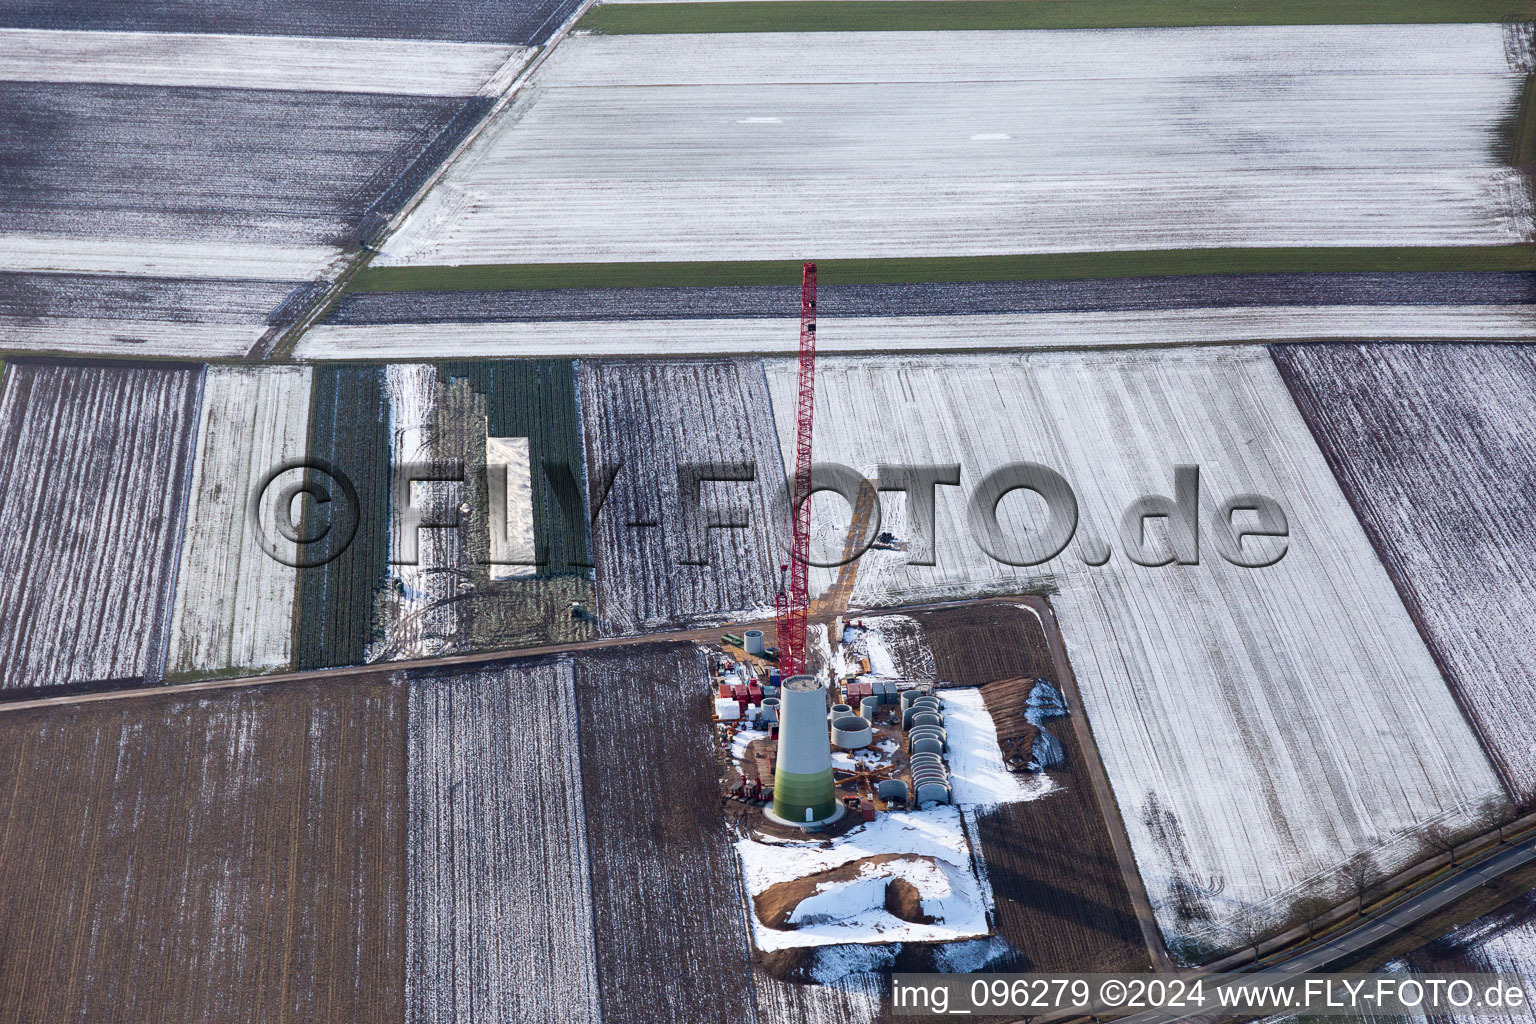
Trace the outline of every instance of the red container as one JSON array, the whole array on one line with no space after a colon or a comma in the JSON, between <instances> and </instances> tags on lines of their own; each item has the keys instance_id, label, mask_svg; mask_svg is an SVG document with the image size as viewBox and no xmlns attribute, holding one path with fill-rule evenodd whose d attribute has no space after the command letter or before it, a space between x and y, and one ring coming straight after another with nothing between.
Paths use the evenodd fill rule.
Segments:
<instances>
[{"instance_id":1,"label":"red container","mask_svg":"<svg viewBox=\"0 0 1536 1024\"><path fill-rule=\"evenodd\" d=\"M735 684L728 695L741 702L749 702L750 698L747 686L743 684Z\"/></svg>"},{"instance_id":2,"label":"red container","mask_svg":"<svg viewBox=\"0 0 1536 1024\"><path fill-rule=\"evenodd\" d=\"M723 698L730 698L732 695L732 684L723 682L719 684L718 693L718 697Z\"/></svg>"},{"instance_id":3,"label":"red container","mask_svg":"<svg viewBox=\"0 0 1536 1024\"><path fill-rule=\"evenodd\" d=\"M872 805L866 805L861 808L861 813L862 821L867 822L873 822L876 817L876 808Z\"/></svg>"},{"instance_id":4,"label":"red container","mask_svg":"<svg viewBox=\"0 0 1536 1024\"><path fill-rule=\"evenodd\" d=\"M763 697L763 692L761 686L755 682L748 685L748 694L750 702L754 705L761 704Z\"/></svg>"}]
</instances>

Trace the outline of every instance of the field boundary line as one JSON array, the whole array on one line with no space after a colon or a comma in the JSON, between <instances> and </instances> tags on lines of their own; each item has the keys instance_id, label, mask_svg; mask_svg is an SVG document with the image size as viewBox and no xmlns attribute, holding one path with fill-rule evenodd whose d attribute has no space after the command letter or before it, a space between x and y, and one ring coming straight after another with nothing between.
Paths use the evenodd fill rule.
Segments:
<instances>
[{"instance_id":1,"label":"field boundary line","mask_svg":"<svg viewBox=\"0 0 1536 1024\"><path fill-rule=\"evenodd\" d=\"M1178 970L1168 953L1149 898L1106 770L1103 764L1054 610L1047 598L1042 596L1023 597L1023 602L1040 616L1059 682L1075 713L1068 716L1083 752L1092 790L1109 835L1149 955L1157 972L1171 973Z\"/></svg>"},{"instance_id":2,"label":"field boundary line","mask_svg":"<svg viewBox=\"0 0 1536 1024\"><path fill-rule=\"evenodd\" d=\"M298 319L269 344L258 343L249 355L263 362L270 357L286 359L302 334L336 305L353 277L369 263L384 240L394 233L445 175L480 138L486 129L506 107L559 44L563 41L598 0L584 0L501 90L492 104L450 152L370 240L361 242L360 251L346 258L342 270ZM506 63L487 79L487 86L494 84L506 71ZM519 55L514 54L507 63L517 60Z\"/></svg>"},{"instance_id":3,"label":"field boundary line","mask_svg":"<svg viewBox=\"0 0 1536 1024\"><path fill-rule=\"evenodd\" d=\"M29 697L19 690L0 691L0 714L12 711L92 703L146 697L174 695L329 679L370 678L389 673L553 656L607 648L718 640L721 634L761 625L771 630L773 621L749 619L691 628L557 644L470 652L456 655L270 673L109 689L86 690ZM883 615L994 603L1015 604L1028 598L1024 595L1002 596L856 610L855 614Z\"/></svg>"}]
</instances>

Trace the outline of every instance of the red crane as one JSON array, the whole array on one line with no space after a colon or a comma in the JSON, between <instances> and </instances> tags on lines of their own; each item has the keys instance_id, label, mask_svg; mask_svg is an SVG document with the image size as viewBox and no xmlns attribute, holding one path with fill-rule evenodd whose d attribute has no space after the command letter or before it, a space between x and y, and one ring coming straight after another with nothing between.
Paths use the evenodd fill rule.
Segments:
<instances>
[{"instance_id":1,"label":"red crane","mask_svg":"<svg viewBox=\"0 0 1536 1024\"><path fill-rule=\"evenodd\" d=\"M813 261L803 265L796 430L796 458L790 508L792 540L787 594L782 580L776 600L776 628L780 668L784 677L805 673L806 637L809 605L808 588L812 434L814 408L817 266Z\"/></svg>"}]
</instances>

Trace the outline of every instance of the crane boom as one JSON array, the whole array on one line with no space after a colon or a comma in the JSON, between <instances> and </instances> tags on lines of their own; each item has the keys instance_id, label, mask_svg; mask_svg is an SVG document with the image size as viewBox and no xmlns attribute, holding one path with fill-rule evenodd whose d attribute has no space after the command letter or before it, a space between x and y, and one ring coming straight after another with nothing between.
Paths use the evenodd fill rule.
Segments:
<instances>
[{"instance_id":1,"label":"crane boom","mask_svg":"<svg viewBox=\"0 0 1536 1024\"><path fill-rule=\"evenodd\" d=\"M817 268L813 261L803 265L796 422L796 455L790 509L792 528L791 558L788 567L788 593L781 587L776 601L777 631L781 670L785 676L803 674L806 666L806 636L809 605L808 588L812 439L814 410Z\"/></svg>"}]
</instances>

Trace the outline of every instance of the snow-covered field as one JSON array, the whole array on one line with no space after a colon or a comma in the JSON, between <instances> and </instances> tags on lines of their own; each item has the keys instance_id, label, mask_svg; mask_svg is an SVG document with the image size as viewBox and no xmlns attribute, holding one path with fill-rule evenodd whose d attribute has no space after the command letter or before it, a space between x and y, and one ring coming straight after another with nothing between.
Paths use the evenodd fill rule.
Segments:
<instances>
[{"instance_id":1,"label":"snow-covered field","mask_svg":"<svg viewBox=\"0 0 1536 1024\"><path fill-rule=\"evenodd\" d=\"M960 463L962 487L938 487L936 566L908 566L904 552L871 551L862 560L852 601L858 607L1034 589L1052 590L1084 700L1164 933L1217 946L1234 940L1233 920L1282 917L1295 896L1335 888L1339 865L1358 850L1372 850L1385 867L1401 866L1416 855L1411 830L1427 821L1470 824L1499 793L1497 781L1265 351L1257 348L1209 348L1178 351L1043 353L1004 357L828 358L817 366L816 457L872 473L878 463ZM984 475L1006 462L1040 462L1067 477L1081 506L1077 536L1064 553L1043 566L1014 568L991 560L970 537L964 501ZM1107 565L1094 567L1126 508L1141 495L1173 494L1174 466L1200 466L1201 564L1155 568L1132 564L1116 538ZM1252 491L1280 501L1290 526L1287 554L1271 568L1239 568L1218 557L1211 518L1220 501ZM793 367L778 360L767 364L782 449L792 453ZM1044 516L1037 498L1005 497L998 514L1005 535L1017 536ZM899 495L885 495L885 528L905 536L905 511ZM813 593L829 585L829 572L813 570ZM1164 542L1160 527L1150 527L1153 548ZM1255 537L1246 551L1274 541Z\"/></svg>"},{"instance_id":2,"label":"snow-covered field","mask_svg":"<svg viewBox=\"0 0 1536 1024\"><path fill-rule=\"evenodd\" d=\"M270 471L306 458L311 372L307 367L211 367L206 370L186 528L183 533L167 661L168 674L200 674L235 669L286 669L290 663L297 571L262 550L254 536L248 512L250 499ZM260 509L265 535L275 540L280 537L269 501Z\"/></svg>"},{"instance_id":3,"label":"snow-covered field","mask_svg":"<svg viewBox=\"0 0 1536 1024\"><path fill-rule=\"evenodd\" d=\"M214 88L309 90L452 96L474 95L502 64L516 57L526 60L529 48L500 45L410 40L140 32L84 31L0 28L0 81L93 82Z\"/></svg>"},{"instance_id":4,"label":"snow-covered field","mask_svg":"<svg viewBox=\"0 0 1536 1024\"><path fill-rule=\"evenodd\" d=\"M1536 494L1527 483L1536 454L1536 359L1527 346L1434 345L1414 346L1372 344L1355 346L1284 346L1275 356L1395 579L1512 788L1526 800L1536 796L1536 748L1530 727L1536 716Z\"/></svg>"},{"instance_id":5,"label":"snow-covered field","mask_svg":"<svg viewBox=\"0 0 1536 1024\"><path fill-rule=\"evenodd\" d=\"M206 291L225 283L231 299L226 306L127 303L128 308L87 314L44 298L29 315L0 317L0 350L134 356L241 357L272 331L295 323L319 280L334 275L346 252L400 206L521 69L532 50L506 44L189 32L198 19L188 10L184 30L172 32L0 28L0 108L6 111L5 217L0 238L0 269L19 272L147 276L145 296L188 278ZM263 282L277 296L260 311L237 308L250 290L230 282ZM301 18L278 17L268 24L294 26Z\"/></svg>"},{"instance_id":6,"label":"snow-covered field","mask_svg":"<svg viewBox=\"0 0 1536 1024\"><path fill-rule=\"evenodd\" d=\"M576 731L577 713L570 662L561 661L416 677L409 684L409 838L407 848L407 1019L416 1024L500 1024L505 1021L543 1019L550 1006L560 1006L561 1019L583 1024L599 1022L592 896Z\"/></svg>"},{"instance_id":7,"label":"snow-covered field","mask_svg":"<svg viewBox=\"0 0 1536 1024\"><path fill-rule=\"evenodd\" d=\"M442 654L467 633L462 617L469 609L461 602L454 602L470 560L460 529L413 525L448 521L462 495L458 483L418 479L410 484L412 509L390 500L389 584L379 602L381 640L370 649L369 660L393 660ZM419 475L433 475L460 456L440 426L445 393L435 364L392 364L385 369L385 390L389 402L392 463L398 473L407 467Z\"/></svg>"},{"instance_id":8,"label":"snow-covered field","mask_svg":"<svg viewBox=\"0 0 1536 1024\"><path fill-rule=\"evenodd\" d=\"M1500 25L1373 25L1057 31L580 35L567 39L513 104L387 243L381 265L582 261L840 258L1227 246L1478 244L1525 241L1532 233L1532 209L1521 177L1497 156L1496 129L1523 89L1524 71L1511 65Z\"/></svg>"},{"instance_id":9,"label":"snow-covered field","mask_svg":"<svg viewBox=\"0 0 1536 1024\"><path fill-rule=\"evenodd\" d=\"M188 365L16 363L5 366L0 408L0 578L0 689L106 681L157 680L163 667L188 481L191 474L203 370Z\"/></svg>"},{"instance_id":10,"label":"snow-covered field","mask_svg":"<svg viewBox=\"0 0 1536 1024\"><path fill-rule=\"evenodd\" d=\"M530 439L526 437L486 437L486 462L488 467L499 467L506 475L504 529L490 529L490 556L493 563L489 571L491 580L502 580L535 575L535 534L532 489Z\"/></svg>"},{"instance_id":11,"label":"snow-covered field","mask_svg":"<svg viewBox=\"0 0 1536 1024\"><path fill-rule=\"evenodd\" d=\"M1469 305L1465 306L1378 306L1250 307L1207 309L820 318L817 349L824 354L888 351L925 351L1181 345L1229 342L1371 337L1415 339L1536 340L1536 305ZM300 357L313 360L415 358L431 355L467 357L584 357L640 355L791 354L798 344L798 321L787 318L336 325L321 324L303 335L296 350Z\"/></svg>"},{"instance_id":12,"label":"snow-covered field","mask_svg":"<svg viewBox=\"0 0 1536 1024\"><path fill-rule=\"evenodd\" d=\"M792 930L769 928L754 914L752 920L754 941L761 950L853 943L887 943L907 941L945 942L986 935L990 930L986 915L992 896L976 876L961 814L955 807L940 807L918 812L888 813L833 840L785 841L746 837L736 843L749 898L773 886L855 861L884 854L912 854L912 861L889 862L906 866L891 869L913 884L923 896L924 913L939 919L932 924L913 924L884 911L884 878L840 885L824 894L810 896L808 913L818 911L836 919L822 923L805 923Z\"/></svg>"},{"instance_id":13,"label":"snow-covered field","mask_svg":"<svg viewBox=\"0 0 1536 1024\"><path fill-rule=\"evenodd\" d=\"M1536 899L1529 894L1451 932L1408 957L1408 968L1421 973L1452 971L1456 972L1512 975L1524 982L1527 1000L1521 1007L1489 1012L1438 1013L1432 1019L1446 1021L1450 1024L1500 1024L1528 1024L1534 1018L1527 996L1536 982Z\"/></svg>"},{"instance_id":14,"label":"snow-covered field","mask_svg":"<svg viewBox=\"0 0 1536 1024\"><path fill-rule=\"evenodd\" d=\"M174 239L160 238L148 246L143 238L59 235L34 232L0 231L0 271L117 274L168 277L208 277L246 279L280 279L321 275L338 259L332 245L249 241L232 250L228 242L189 238Z\"/></svg>"}]
</instances>

